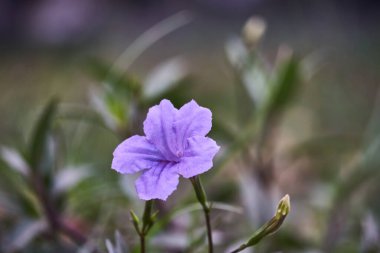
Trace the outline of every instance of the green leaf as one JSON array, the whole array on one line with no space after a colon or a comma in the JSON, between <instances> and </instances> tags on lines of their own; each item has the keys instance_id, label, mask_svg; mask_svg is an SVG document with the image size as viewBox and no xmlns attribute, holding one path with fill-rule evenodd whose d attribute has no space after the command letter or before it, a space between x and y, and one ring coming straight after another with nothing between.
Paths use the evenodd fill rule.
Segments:
<instances>
[{"instance_id":1,"label":"green leaf","mask_svg":"<svg viewBox=\"0 0 380 253\"><path fill-rule=\"evenodd\" d=\"M283 61L279 67L276 75L272 84L266 108L268 114L271 115L278 113L286 107L292 99L300 84L300 74L299 61L295 57L291 57Z\"/></svg>"},{"instance_id":2,"label":"green leaf","mask_svg":"<svg viewBox=\"0 0 380 253\"><path fill-rule=\"evenodd\" d=\"M118 125L125 124L129 123L130 113L130 109L131 105L127 102L129 100L124 96L119 96L113 93L106 93L104 99L108 112L114 117Z\"/></svg>"},{"instance_id":3,"label":"green leaf","mask_svg":"<svg viewBox=\"0 0 380 253\"><path fill-rule=\"evenodd\" d=\"M32 136L30 144L29 155L29 163L32 171L38 171L44 169L42 164L46 161L46 154L48 150L47 143L48 145L48 139L57 110L58 102L57 98L53 98L47 105L39 118L37 123L35 126Z\"/></svg>"},{"instance_id":4,"label":"green leaf","mask_svg":"<svg viewBox=\"0 0 380 253\"><path fill-rule=\"evenodd\" d=\"M121 73L115 70L111 69L111 65L108 64L98 59L90 59L87 64L90 74L96 78L102 85L106 84L110 86L114 92L119 93L139 93L141 89L141 84L136 78L131 75Z\"/></svg>"},{"instance_id":5,"label":"green leaf","mask_svg":"<svg viewBox=\"0 0 380 253\"><path fill-rule=\"evenodd\" d=\"M32 192L24 175L22 175L18 172L17 172L1 160L0 161L0 191L5 199L11 200L11 202L7 203L0 203L0 206L4 209L4 213L10 212L14 215L21 215L31 217L37 217L40 215L40 211L37 199L33 191ZM7 206L11 207L13 208L7 208ZM1 196L0 201L1 202Z\"/></svg>"}]
</instances>

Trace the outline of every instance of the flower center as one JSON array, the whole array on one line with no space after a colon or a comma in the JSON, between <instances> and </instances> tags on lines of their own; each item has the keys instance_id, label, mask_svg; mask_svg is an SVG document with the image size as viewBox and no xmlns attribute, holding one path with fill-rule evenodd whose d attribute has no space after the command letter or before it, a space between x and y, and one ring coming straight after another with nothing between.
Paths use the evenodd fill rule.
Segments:
<instances>
[{"instance_id":1,"label":"flower center","mask_svg":"<svg viewBox=\"0 0 380 253\"><path fill-rule=\"evenodd\" d=\"M183 156L183 152L181 151L177 151L176 154L177 157L180 158Z\"/></svg>"}]
</instances>

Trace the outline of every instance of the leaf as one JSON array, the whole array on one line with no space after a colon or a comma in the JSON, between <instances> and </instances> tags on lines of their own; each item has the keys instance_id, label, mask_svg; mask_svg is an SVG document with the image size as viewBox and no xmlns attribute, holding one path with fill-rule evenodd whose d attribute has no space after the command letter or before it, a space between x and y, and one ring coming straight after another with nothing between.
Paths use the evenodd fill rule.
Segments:
<instances>
[{"instance_id":1,"label":"leaf","mask_svg":"<svg viewBox=\"0 0 380 253\"><path fill-rule=\"evenodd\" d=\"M63 169L61 169L55 176L54 174L53 190L52 188L53 193L57 195L68 191L72 188L74 187L81 182L81 181L90 176L90 172L88 166L74 166L70 167L67 167Z\"/></svg>"},{"instance_id":2,"label":"leaf","mask_svg":"<svg viewBox=\"0 0 380 253\"><path fill-rule=\"evenodd\" d=\"M119 72L113 69L111 69L111 65L107 64L99 59L94 58L89 60L87 65L90 73L98 80L101 85L108 85L116 92L127 94L137 93L141 90L141 85L139 81L131 75Z\"/></svg>"},{"instance_id":3,"label":"leaf","mask_svg":"<svg viewBox=\"0 0 380 253\"><path fill-rule=\"evenodd\" d=\"M99 127L103 128L107 130L112 130L105 124L104 120L98 111L94 111L93 108L73 105L65 105L65 107L60 110L59 117L59 119L62 119L75 122L83 122ZM98 95L95 92L93 95L95 97ZM90 101L95 103L96 104L98 102ZM96 100L98 98L93 98Z\"/></svg>"},{"instance_id":4,"label":"leaf","mask_svg":"<svg viewBox=\"0 0 380 253\"><path fill-rule=\"evenodd\" d=\"M123 96L123 94L117 94L114 92L106 92L103 97L108 113L112 115L115 119L118 125L122 125L124 123L128 123L130 117L130 113L129 108L130 110L131 106L129 102L128 96Z\"/></svg>"},{"instance_id":5,"label":"leaf","mask_svg":"<svg viewBox=\"0 0 380 253\"><path fill-rule=\"evenodd\" d=\"M192 89L193 82L191 76L187 76L182 79L177 81L179 82L177 83L172 85L171 88L166 90L161 94L157 96L149 98L142 98L143 101L141 101L142 107L144 107L148 108L154 105L159 103L163 98L169 99L173 104L174 106L179 107L181 106L189 100L188 90Z\"/></svg>"},{"instance_id":6,"label":"leaf","mask_svg":"<svg viewBox=\"0 0 380 253\"><path fill-rule=\"evenodd\" d=\"M17 215L21 213L20 208L18 205L17 200L9 194L3 193L5 192L0 192L0 206L2 214L3 217L8 215L9 214L13 215Z\"/></svg>"},{"instance_id":7,"label":"leaf","mask_svg":"<svg viewBox=\"0 0 380 253\"><path fill-rule=\"evenodd\" d=\"M113 246L113 245L109 239L106 239L106 246L108 253L116 253L116 251Z\"/></svg>"},{"instance_id":8,"label":"leaf","mask_svg":"<svg viewBox=\"0 0 380 253\"><path fill-rule=\"evenodd\" d=\"M149 74L143 83L144 83L143 95L147 98L150 99L157 97L161 95L165 92L171 89L180 83L179 81L184 79L188 74L188 68L184 60L179 57L175 57L164 62L155 67Z\"/></svg>"},{"instance_id":9,"label":"leaf","mask_svg":"<svg viewBox=\"0 0 380 253\"><path fill-rule=\"evenodd\" d=\"M2 159L9 167L10 168L16 171L26 177L29 173L29 167L27 163L20 153L16 150L12 148L4 147L0 147L0 155Z\"/></svg>"},{"instance_id":10,"label":"leaf","mask_svg":"<svg viewBox=\"0 0 380 253\"><path fill-rule=\"evenodd\" d=\"M243 212L242 208L238 206L227 204L229 203L217 202L213 201L213 203L209 202L209 205L211 205L213 210L219 210L227 212L234 213L240 216ZM182 215L197 211L202 211L202 207L197 203L193 203L195 204L190 204L172 213L171 218L172 219L182 216Z\"/></svg>"},{"instance_id":11,"label":"leaf","mask_svg":"<svg viewBox=\"0 0 380 253\"><path fill-rule=\"evenodd\" d=\"M8 169L8 166L0 162L0 191L4 192L0 196L0 205L4 210L2 211L8 212L9 215L24 215L30 217L37 217L40 213L38 201L35 195L31 190L28 184L27 180L18 173L16 173L12 170Z\"/></svg>"},{"instance_id":12,"label":"leaf","mask_svg":"<svg viewBox=\"0 0 380 253\"><path fill-rule=\"evenodd\" d=\"M255 107L255 102L252 96L251 96L254 92L256 96L256 91L252 92L251 85L251 79L256 78L255 74L251 73L255 64L257 58L255 53L250 54L250 53L245 46L241 40L242 39L234 38L229 40L226 44L225 49L227 58L232 68L236 85L234 87L236 95L236 99L238 99L240 107L238 109L237 113L239 121L239 125L247 123L252 117Z\"/></svg>"},{"instance_id":13,"label":"leaf","mask_svg":"<svg viewBox=\"0 0 380 253\"><path fill-rule=\"evenodd\" d=\"M48 229L48 225L46 221L47 220L41 219L43 220L23 220L17 224L13 231L9 234L8 234L10 242L6 245L5 251L8 252L12 252L17 251L23 249L36 237Z\"/></svg>"},{"instance_id":14,"label":"leaf","mask_svg":"<svg viewBox=\"0 0 380 253\"><path fill-rule=\"evenodd\" d=\"M247 217L246 222L252 227L256 227L264 221L265 221L271 217L271 211L275 205L273 198L267 189L263 188L262 184L259 182L258 178L254 177L246 172L242 171L239 175L239 187L240 197L245 208L247 213Z\"/></svg>"},{"instance_id":15,"label":"leaf","mask_svg":"<svg viewBox=\"0 0 380 253\"><path fill-rule=\"evenodd\" d=\"M30 152L29 163L32 171L36 171L44 169L43 167L43 163L46 162L47 156L47 152L49 148L48 145L49 134L51 130L53 122L55 116L57 111L58 101L56 98L53 98L47 105L38 120L33 132L31 140L29 152Z\"/></svg>"},{"instance_id":16,"label":"leaf","mask_svg":"<svg viewBox=\"0 0 380 253\"><path fill-rule=\"evenodd\" d=\"M266 108L267 113L270 115L276 114L285 108L290 102L298 88L300 84L300 78L299 61L295 57L291 56L289 58L284 60L280 65L275 76L270 90L269 97Z\"/></svg>"},{"instance_id":17,"label":"leaf","mask_svg":"<svg viewBox=\"0 0 380 253\"><path fill-rule=\"evenodd\" d=\"M364 138L364 139L366 143L370 143L371 142L373 138L380 138L380 88L377 92L377 95L373 105L372 113L371 113Z\"/></svg>"},{"instance_id":18,"label":"leaf","mask_svg":"<svg viewBox=\"0 0 380 253\"><path fill-rule=\"evenodd\" d=\"M242 74L242 81L248 93L254 104L260 107L264 104L266 98L267 98L270 86L269 86L266 74L263 69L258 62L250 63L250 66L245 69Z\"/></svg>"},{"instance_id":19,"label":"leaf","mask_svg":"<svg viewBox=\"0 0 380 253\"><path fill-rule=\"evenodd\" d=\"M117 229L115 232L115 239L116 249L116 253L128 253L129 251L126 243L123 237Z\"/></svg>"},{"instance_id":20,"label":"leaf","mask_svg":"<svg viewBox=\"0 0 380 253\"><path fill-rule=\"evenodd\" d=\"M379 228L376 220L373 214L369 212L362 218L361 225L362 227L361 244L363 252L379 252L380 248L379 240L380 238L379 232Z\"/></svg>"},{"instance_id":21,"label":"leaf","mask_svg":"<svg viewBox=\"0 0 380 253\"><path fill-rule=\"evenodd\" d=\"M189 204L185 206L172 211L159 219L155 224L150 233L151 234L158 234L169 224L174 221L176 224L176 220L186 223L188 215L195 212L202 212L203 208L202 208L197 201L196 203ZM217 202L213 201L212 203L208 201L208 205L211 205L212 210L218 210L237 215L242 215L243 210L240 206L236 206L221 202ZM186 226L188 225L183 225Z\"/></svg>"},{"instance_id":22,"label":"leaf","mask_svg":"<svg viewBox=\"0 0 380 253\"><path fill-rule=\"evenodd\" d=\"M373 140L368 146L365 151L363 155L363 164L367 167L377 167L379 170L380 166L380 160L379 156L380 150L380 134L377 135L379 136L375 136Z\"/></svg>"},{"instance_id":23,"label":"leaf","mask_svg":"<svg viewBox=\"0 0 380 253\"><path fill-rule=\"evenodd\" d=\"M127 247L127 245L125 241L118 230L116 230L115 233L115 245L113 245L111 241L108 239L107 238L105 242L108 253L128 253L129 251Z\"/></svg>"},{"instance_id":24,"label":"leaf","mask_svg":"<svg viewBox=\"0 0 380 253\"><path fill-rule=\"evenodd\" d=\"M20 196L17 196L17 199L22 208L23 211L25 216L32 217L40 217L42 213L41 207L38 199L34 192L32 192L27 186L23 186L19 189L20 193Z\"/></svg>"},{"instance_id":25,"label":"leaf","mask_svg":"<svg viewBox=\"0 0 380 253\"><path fill-rule=\"evenodd\" d=\"M109 114L108 108L106 104L106 101L103 99L101 91L93 89L90 93L90 102L92 106L94 109L102 119L105 125L110 129L114 131L116 131L118 124L116 119L110 112Z\"/></svg>"},{"instance_id":26,"label":"leaf","mask_svg":"<svg viewBox=\"0 0 380 253\"><path fill-rule=\"evenodd\" d=\"M127 47L121 55L115 61L113 65L112 64L112 69L119 68L126 69L128 70L133 63L149 48L166 36L180 28L190 23L193 19L191 13L187 11L181 11L157 23L142 34L138 38L133 41L131 45Z\"/></svg>"},{"instance_id":27,"label":"leaf","mask_svg":"<svg viewBox=\"0 0 380 253\"><path fill-rule=\"evenodd\" d=\"M241 39L237 38L233 38L228 40L225 46L225 50L228 61L235 67L239 68L240 70L247 60L249 53L242 41Z\"/></svg>"}]
</instances>

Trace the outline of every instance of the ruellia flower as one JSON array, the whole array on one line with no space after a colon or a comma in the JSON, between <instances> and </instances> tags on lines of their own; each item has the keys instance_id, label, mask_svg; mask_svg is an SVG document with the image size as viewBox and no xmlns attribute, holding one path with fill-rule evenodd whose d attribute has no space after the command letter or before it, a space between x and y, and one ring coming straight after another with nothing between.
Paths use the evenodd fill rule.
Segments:
<instances>
[{"instance_id":1,"label":"ruellia flower","mask_svg":"<svg viewBox=\"0 0 380 253\"><path fill-rule=\"evenodd\" d=\"M200 106L193 100L183 106L179 109L176 109L169 100L164 99L157 105L150 108L144 123L144 130L145 136L135 135L127 139L117 146L113 154L112 168L120 173L126 174L130 174L142 171L141 176L136 180L135 185L139 198L145 200L157 199L166 200L169 195L176 189L179 182L179 176L186 178L192 177L208 171L213 165L213 158L220 148L213 139L206 137L212 126L212 114L210 110Z\"/></svg>"}]
</instances>

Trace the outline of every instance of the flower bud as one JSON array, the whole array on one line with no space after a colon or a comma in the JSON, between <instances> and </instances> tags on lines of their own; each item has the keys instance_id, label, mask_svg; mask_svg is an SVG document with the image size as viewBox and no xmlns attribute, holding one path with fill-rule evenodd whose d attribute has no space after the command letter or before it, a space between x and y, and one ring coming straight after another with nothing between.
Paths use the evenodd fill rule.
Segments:
<instances>
[{"instance_id":1,"label":"flower bud","mask_svg":"<svg viewBox=\"0 0 380 253\"><path fill-rule=\"evenodd\" d=\"M205 211L209 212L211 207L210 206L207 202L207 199L206 194L199 177L197 176L190 178L190 180L193 185L198 201L202 206Z\"/></svg>"},{"instance_id":2,"label":"flower bud","mask_svg":"<svg viewBox=\"0 0 380 253\"><path fill-rule=\"evenodd\" d=\"M255 245L261 241L262 239L268 235L272 234L278 230L282 224L286 217L290 211L290 200L289 195L285 195L280 201L277 208L276 212L273 217L272 219L271 219L265 224L257 230L254 234L248 241L232 252L232 253L236 253L241 251L245 249L246 248L251 247Z\"/></svg>"},{"instance_id":3,"label":"flower bud","mask_svg":"<svg viewBox=\"0 0 380 253\"><path fill-rule=\"evenodd\" d=\"M131 220L137 232L140 232L139 225L140 222L138 217L133 210L130 210L130 212Z\"/></svg>"},{"instance_id":4,"label":"flower bud","mask_svg":"<svg viewBox=\"0 0 380 253\"><path fill-rule=\"evenodd\" d=\"M285 218L288 214L290 211L291 206L290 205L290 198L288 194L286 194L280 201L278 205L277 212L276 211L276 216L282 216L280 217Z\"/></svg>"},{"instance_id":5,"label":"flower bud","mask_svg":"<svg viewBox=\"0 0 380 253\"><path fill-rule=\"evenodd\" d=\"M264 34L266 29L266 24L264 20L262 18L258 17L251 17L245 24L242 30L242 37L245 44L249 50L254 50L257 46Z\"/></svg>"}]
</instances>

